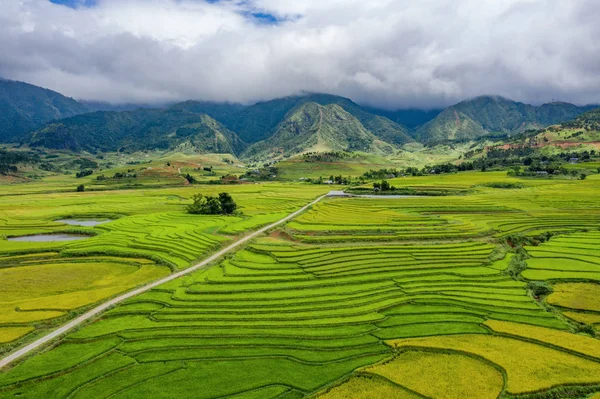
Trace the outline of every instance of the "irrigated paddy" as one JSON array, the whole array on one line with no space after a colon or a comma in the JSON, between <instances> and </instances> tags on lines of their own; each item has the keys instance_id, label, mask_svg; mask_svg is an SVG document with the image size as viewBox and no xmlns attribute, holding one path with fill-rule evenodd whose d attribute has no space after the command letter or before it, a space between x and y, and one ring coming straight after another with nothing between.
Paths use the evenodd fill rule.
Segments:
<instances>
[{"instance_id":1,"label":"irrigated paddy","mask_svg":"<svg viewBox=\"0 0 600 399\"><path fill-rule=\"evenodd\" d=\"M453 184L471 190L467 195L417 198L333 198L323 200L279 230L254 241L208 270L198 271L158 287L106 312L100 319L72 333L56 347L30 358L0 376L0 397L138 398L148 397L264 399L309 397L336 398L514 398L585 397L600 390L600 341L591 335L600 322L600 314L593 302L597 287L600 210L597 181L538 182L525 180L521 189L479 187L487 178L497 182L499 174L469 173L429 184ZM184 189L147 193L141 204L123 201L119 193L99 203L104 212L128 212L122 218L93 229L99 235L80 242L24 247L6 241L0 260L15 281L32 268L39 268L49 277L21 290L18 285L6 295L4 340L31 332L32 320L19 320L26 312L8 312L18 306L40 319L59 316L42 313L44 303L58 303L52 279L63 268L78 276L70 281L73 293L62 309L77 309L80 286L113 287L126 275L138 282L134 270L178 270L243 232L279 218L317 195L319 186L305 185L292 193L274 184L230 189L238 197L244 215L231 217L193 216L182 213ZM26 225L24 212L19 219L4 218L5 230L51 229L46 223ZM552 285L555 292L546 298L531 294L530 281ZM44 210L46 221L61 210ZM26 294L39 286L38 296ZM85 271L95 269L97 274L90 276Z\"/></svg>"},{"instance_id":2,"label":"irrigated paddy","mask_svg":"<svg viewBox=\"0 0 600 399\"><path fill-rule=\"evenodd\" d=\"M16 237L11 237L7 238L8 241L21 242L37 242L41 243L46 242L55 242L70 241L83 240L91 237L87 235L77 234L40 234L38 235L32 235Z\"/></svg>"}]
</instances>

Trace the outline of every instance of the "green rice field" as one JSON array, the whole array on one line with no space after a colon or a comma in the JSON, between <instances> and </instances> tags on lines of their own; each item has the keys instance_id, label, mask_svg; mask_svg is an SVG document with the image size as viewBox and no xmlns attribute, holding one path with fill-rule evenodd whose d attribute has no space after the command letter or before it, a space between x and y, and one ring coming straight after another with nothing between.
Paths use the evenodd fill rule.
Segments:
<instances>
[{"instance_id":1,"label":"green rice field","mask_svg":"<svg viewBox=\"0 0 600 399\"><path fill-rule=\"evenodd\" d=\"M211 267L191 273L124 302L42 350L10 366L0 374L0 398L305 398L587 398L600 392L600 342L594 333L600 324L600 303L597 296L600 279L600 187L599 179L552 181L509 178L499 173L465 172L446 177L428 176L417 181L423 186L456 188L461 195L403 198L326 198L284 226L257 238ZM329 190L323 185L268 183L226 187L241 207L239 217L186 215L184 208L197 187L0 196L0 234L7 237L44 233L77 233L91 236L79 241L40 243L0 240L0 346L6 353L93 304L174 271L184 269L247 232L280 219ZM55 222L64 218L101 218L113 220L95 227L76 227ZM485 186L486 181L520 180L522 188L501 189ZM550 285L552 294L539 296L531 290L532 283ZM223 192L223 187L201 186L204 194ZM415 185L416 177L394 185Z\"/></svg>"}]
</instances>

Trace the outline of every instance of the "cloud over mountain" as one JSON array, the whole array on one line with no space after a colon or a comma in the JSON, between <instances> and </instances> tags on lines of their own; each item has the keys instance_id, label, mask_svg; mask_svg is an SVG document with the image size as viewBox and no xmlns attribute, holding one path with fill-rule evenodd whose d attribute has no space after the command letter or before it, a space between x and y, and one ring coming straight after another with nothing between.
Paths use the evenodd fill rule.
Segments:
<instances>
[{"instance_id":1,"label":"cloud over mountain","mask_svg":"<svg viewBox=\"0 0 600 399\"><path fill-rule=\"evenodd\" d=\"M71 1L71 8L45 0L0 0L0 76L30 82L82 99L116 102L161 102L188 99L247 102L282 96L303 91L328 92L349 97L359 102L385 107L440 106L481 94L497 94L525 102L540 103L557 99L579 103L600 102L600 44L599 3L593 0L425 0L417 2L384 0L250 0L246 1L156 0L97 0L92 3Z\"/></svg>"}]
</instances>

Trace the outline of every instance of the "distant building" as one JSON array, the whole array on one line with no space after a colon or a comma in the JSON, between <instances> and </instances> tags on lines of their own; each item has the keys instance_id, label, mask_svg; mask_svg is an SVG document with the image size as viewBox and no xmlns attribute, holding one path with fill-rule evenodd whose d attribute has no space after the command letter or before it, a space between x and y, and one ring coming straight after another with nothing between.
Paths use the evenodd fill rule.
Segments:
<instances>
[{"instance_id":1,"label":"distant building","mask_svg":"<svg viewBox=\"0 0 600 399\"><path fill-rule=\"evenodd\" d=\"M537 173L536 171L537 175L548 175L548 172L546 171L537 171Z\"/></svg>"},{"instance_id":2,"label":"distant building","mask_svg":"<svg viewBox=\"0 0 600 399\"><path fill-rule=\"evenodd\" d=\"M330 185L335 183L331 180L326 180L322 182L324 183L322 184L328 184Z\"/></svg>"},{"instance_id":3,"label":"distant building","mask_svg":"<svg viewBox=\"0 0 600 399\"><path fill-rule=\"evenodd\" d=\"M579 159L577 158L570 158L569 161L569 163L573 164L577 164Z\"/></svg>"}]
</instances>

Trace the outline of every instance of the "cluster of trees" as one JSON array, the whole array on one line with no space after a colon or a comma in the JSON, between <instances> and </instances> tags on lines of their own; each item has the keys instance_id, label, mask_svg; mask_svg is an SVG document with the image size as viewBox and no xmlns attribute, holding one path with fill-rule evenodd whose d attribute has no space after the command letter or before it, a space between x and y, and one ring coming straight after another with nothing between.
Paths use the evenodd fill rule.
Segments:
<instances>
[{"instance_id":1,"label":"cluster of trees","mask_svg":"<svg viewBox=\"0 0 600 399\"><path fill-rule=\"evenodd\" d=\"M16 151L8 151L0 148L0 174L14 173L18 171L17 164L30 163L38 163L40 160L39 155L32 152Z\"/></svg>"},{"instance_id":2,"label":"cluster of trees","mask_svg":"<svg viewBox=\"0 0 600 399\"><path fill-rule=\"evenodd\" d=\"M370 170L364 173L361 177L361 179L382 179L399 177L404 176L421 176L431 174L454 173L461 171L473 170L478 169L483 169L487 168L486 163L478 160L471 162L464 162L459 165L455 165L450 163L432 165L427 165L422 168L412 167L408 167L405 169L388 169Z\"/></svg>"},{"instance_id":3,"label":"cluster of trees","mask_svg":"<svg viewBox=\"0 0 600 399\"><path fill-rule=\"evenodd\" d=\"M329 181L333 182L334 184L347 185L351 184L352 180L352 178L350 177L344 177L341 175L336 176L330 175L329 177Z\"/></svg>"},{"instance_id":4,"label":"cluster of trees","mask_svg":"<svg viewBox=\"0 0 600 399\"><path fill-rule=\"evenodd\" d=\"M520 164L527 166L536 161L543 162L567 162L572 159L575 158L582 162L586 162L599 155L596 150L572 151L562 152L558 154L550 155L535 155L534 149L530 147L524 146L505 149L489 149L487 155L488 160L493 160L495 159L502 160L504 165L511 164Z\"/></svg>"},{"instance_id":5,"label":"cluster of trees","mask_svg":"<svg viewBox=\"0 0 600 399\"><path fill-rule=\"evenodd\" d=\"M384 169L374 170L370 170L364 173L363 173L362 177L366 179L377 179L392 178L400 176L404 174L396 168Z\"/></svg>"},{"instance_id":6,"label":"cluster of trees","mask_svg":"<svg viewBox=\"0 0 600 399\"><path fill-rule=\"evenodd\" d=\"M183 177L191 184L195 184L197 181L194 176L193 176L188 173L186 173Z\"/></svg>"},{"instance_id":7,"label":"cluster of trees","mask_svg":"<svg viewBox=\"0 0 600 399\"><path fill-rule=\"evenodd\" d=\"M134 170L129 168L128 172L119 172L115 173L112 177L107 177L103 174L96 177L96 180L101 181L111 179L118 179L133 178L133 179L137 178L137 174L132 172L134 172Z\"/></svg>"},{"instance_id":8,"label":"cluster of trees","mask_svg":"<svg viewBox=\"0 0 600 399\"><path fill-rule=\"evenodd\" d=\"M218 197L210 196L204 196L201 194L196 194L192 197L193 203L187 206L187 212L191 214L227 215L235 213L237 205L229 193L219 193Z\"/></svg>"},{"instance_id":9,"label":"cluster of trees","mask_svg":"<svg viewBox=\"0 0 600 399\"><path fill-rule=\"evenodd\" d=\"M380 181L382 182L375 182L373 183L373 187L375 191L395 191L397 187L390 185L388 181L384 180Z\"/></svg>"},{"instance_id":10,"label":"cluster of trees","mask_svg":"<svg viewBox=\"0 0 600 399\"><path fill-rule=\"evenodd\" d=\"M580 162L587 162L600 155L596 150L572 152L563 152L553 155L535 155L535 149L525 146L505 149L494 148L488 151L487 157L465 161L458 165L448 163L432 165L428 165L422 168L410 167L403 169L387 168L376 170L369 170L358 178L362 181L369 179L383 179L404 176L421 176L431 174L443 174L474 170L486 171L492 168L511 168L509 174L520 176L529 176L536 175L540 172L545 172L549 174L579 175L580 179L584 179L578 171L565 169L564 164L575 158ZM528 167L522 171L521 167Z\"/></svg>"},{"instance_id":11,"label":"cluster of trees","mask_svg":"<svg viewBox=\"0 0 600 399\"><path fill-rule=\"evenodd\" d=\"M246 172L239 178L243 178L247 180L256 181L269 181L277 178L279 171L278 167L273 166L269 165L259 169L254 169Z\"/></svg>"},{"instance_id":12,"label":"cluster of trees","mask_svg":"<svg viewBox=\"0 0 600 399\"><path fill-rule=\"evenodd\" d=\"M343 151L331 151L329 152L309 152L302 155L302 159L306 162L334 162L338 161L355 156L355 155L349 152Z\"/></svg>"},{"instance_id":13,"label":"cluster of trees","mask_svg":"<svg viewBox=\"0 0 600 399\"><path fill-rule=\"evenodd\" d=\"M353 184L353 180L352 177L348 176L349 177L344 177L340 175L336 176L330 175L328 179L324 179L321 175L319 178L306 178L305 181L309 183L316 184L323 184L326 182L330 182L334 184L347 185ZM360 180L360 182L364 182L364 178L363 180Z\"/></svg>"},{"instance_id":14,"label":"cluster of trees","mask_svg":"<svg viewBox=\"0 0 600 399\"><path fill-rule=\"evenodd\" d=\"M511 168L508 172L508 176L534 176L542 174L555 175L563 175L568 176L577 177L581 180L585 180L587 176L585 173L581 173L578 169L567 169L556 164L541 164L537 162L527 168L523 169L519 166L515 166Z\"/></svg>"},{"instance_id":15,"label":"cluster of trees","mask_svg":"<svg viewBox=\"0 0 600 399\"><path fill-rule=\"evenodd\" d=\"M539 171L544 171L550 174L554 174L561 173L565 174L570 173L562 165L574 158L578 159L578 162L588 162L600 155L596 150L584 151L564 151L560 153L552 155L542 155L536 154L535 148L528 146L519 146L505 149L497 148L493 148L489 149L486 157L477 159L469 162L465 162L458 167L461 168L467 168L467 170L483 170L495 167L500 168L519 166L529 167L529 171L535 173ZM466 153L465 158L473 155L476 153Z\"/></svg>"},{"instance_id":16,"label":"cluster of trees","mask_svg":"<svg viewBox=\"0 0 600 399\"><path fill-rule=\"evenodd\" d=\"M78 178L82 178L93 174L93 170L89 169L85 169L85 170L80 171L76 173L75 177Z\"/></svg>"}]
</instances>

